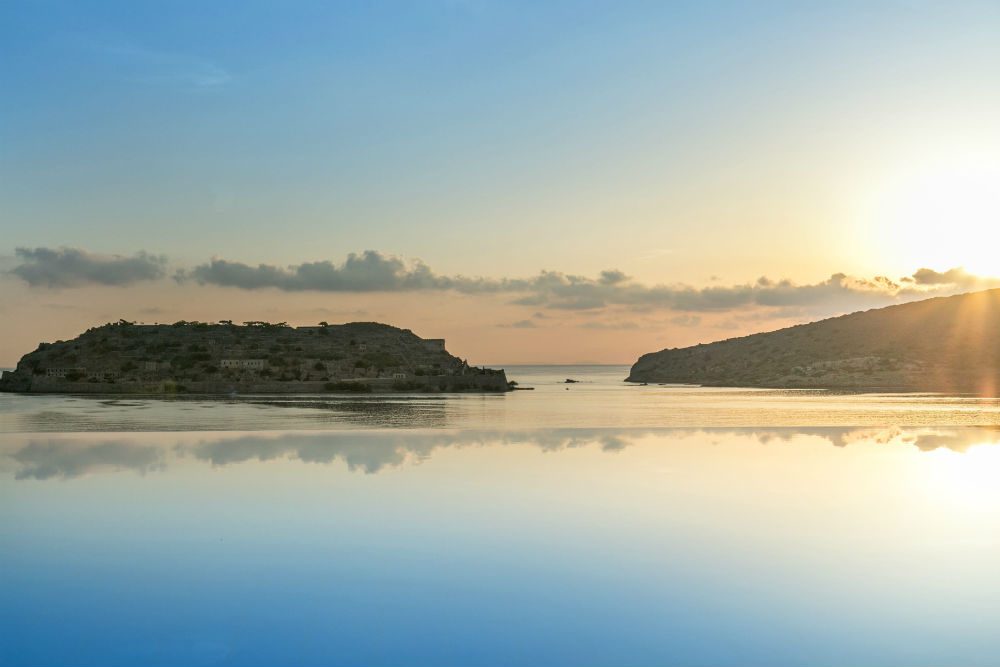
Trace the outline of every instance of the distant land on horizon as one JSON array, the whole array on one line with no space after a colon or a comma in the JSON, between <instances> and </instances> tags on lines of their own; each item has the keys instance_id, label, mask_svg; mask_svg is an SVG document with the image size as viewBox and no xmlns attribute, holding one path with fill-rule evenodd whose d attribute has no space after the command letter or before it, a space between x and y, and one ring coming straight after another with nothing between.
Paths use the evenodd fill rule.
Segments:
<instances>
[{"instance_id":1,"label":"distant land on horizon","mask_svg":"<svg viewBox=\"0 0 1000 667\"><path fill-rule=\"evenodd\" d=\"M845 389L971 393L993 396L1000 394L1000 288L985 291L935 298L845 315L774 331L683 348L667 349L643 355L631 368L628 382L675 383L739 387Z\"/></svg>"}]
</instances>

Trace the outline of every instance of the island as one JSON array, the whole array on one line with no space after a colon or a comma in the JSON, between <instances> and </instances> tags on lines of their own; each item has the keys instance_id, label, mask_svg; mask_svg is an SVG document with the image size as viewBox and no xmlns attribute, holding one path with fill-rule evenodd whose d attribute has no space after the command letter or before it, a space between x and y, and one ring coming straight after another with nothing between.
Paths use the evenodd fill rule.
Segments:
<instances>
[{"instance_id":1,"label":"island","mask_svg":"<svg viewBox=\"0 0 1000 667\"><path fill-rule=\"evenodd\" d=\"M947 297L940 297L846 315L775 331L682 348L668 349L643 355L632 367L627 381L637 383L671 383L713 386L779 388L807 388L968 393L990 396L1000 395L1000 290L996 289Z\"/></svg>"},{"instance_id":2,"label":"island","mask_svg":"<svg viewBox=\"0 0 1000 667\"><path fill-rule=\"evenodd\" d=\"M157 394L311 393L430 392L505 392L512 389L503 370L475 367L446 352L444 339L422 339L409 330L372 322L292 327L284 323L223 321L214 323L180 321L172 324L140 324L123 320L90 329L72 340L43 343L20 359L15 370L2 373L0 391L34 393Z\"/></svg>"}]
</instances>

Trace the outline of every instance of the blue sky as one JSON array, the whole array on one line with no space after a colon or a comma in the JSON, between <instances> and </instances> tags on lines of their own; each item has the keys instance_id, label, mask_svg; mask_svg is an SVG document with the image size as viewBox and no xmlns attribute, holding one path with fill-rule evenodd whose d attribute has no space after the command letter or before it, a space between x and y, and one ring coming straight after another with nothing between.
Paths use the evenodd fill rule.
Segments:
<instances>
[{"instance_id":1,"label":"blue sky","mask_svg":"<svg viewBox=\"0 0 1000 667\"><path fill-rule=\"evenodd\" d=\"M906 230L916 241L901 247L897 211L922 207L911 165L927 163L931 181L941 169L989 176L999 163L1000 8L994 3L599 3L450 2L387 3L10 2L0 7L0 227L8 266L17 247L72 248L107 254L161 253L182 268L218 258L282 266L322 260L340 262L351 252L370 250L425 261L440 272L497 278L530 276L544 269L592 276L612 267L649 284L745 283L762 275L813 283L836 272L899 277L926 265L942 270L970 262L957 242L942 250L933 219Z\"/></svg>"}]
</instances>

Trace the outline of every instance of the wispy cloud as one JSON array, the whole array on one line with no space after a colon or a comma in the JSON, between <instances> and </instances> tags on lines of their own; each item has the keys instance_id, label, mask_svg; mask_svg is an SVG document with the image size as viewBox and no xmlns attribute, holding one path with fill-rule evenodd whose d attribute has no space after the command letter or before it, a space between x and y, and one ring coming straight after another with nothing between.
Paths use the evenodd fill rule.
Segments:
<instances>
[{"instance_id":1,"label":"wispy cloud","mask_svg":"<svg viewBox=\"0 0 1000 667\"><path fill-rule=\"evenodd\" d=\"M670 324L680 327L698 327L702 322L702 317L698 315L684 314L673 317L670 320Z\"/></svg>"},{"instance_id":2,"label":"wispy cloud","mask_svg":"<svg viewBox=\"0 0 1000 667\"><path fill-rule=\"evenodd\" d=\"M617 320L608 322L600 321L589 321L578 324L579 328L595 330L635 330L640 328L639 323L631 321L623 321Z\"/></svg>"},{"instance_id":3,"label":"wispy cloud","mask_svg":"<svg viewBox=\"0 0 1000 667\"><path fill-rule=\"evenodd\" d=\"M233 76L227 69L218 64L200 56L182 53L154 50L133 45L115 44L105 44L97 48L100 52L119 61L125 74L130 80L151 85L167 85L205 89L219 88L232 82Z\"/></svg>"}]
</instances>

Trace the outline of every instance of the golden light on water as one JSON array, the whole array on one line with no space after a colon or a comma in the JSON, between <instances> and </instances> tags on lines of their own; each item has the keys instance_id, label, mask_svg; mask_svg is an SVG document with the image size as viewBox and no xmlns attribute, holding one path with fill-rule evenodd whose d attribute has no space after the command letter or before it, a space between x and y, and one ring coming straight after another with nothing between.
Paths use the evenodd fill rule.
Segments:
<instances>
[{"instance_id":1,"label":"golden light on water","mask_svg":"<svg viewBox=\"0 0 1000 667\"><path fill-rule=\"evenodd\" d=\"M957 452L946 449L941 449L928 453L931 463L927 490L935 495L941 501L994 513L1000 504L1000 442L985 442L972 445L965 452Z\"/></svg>"}]
</instances>

